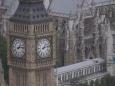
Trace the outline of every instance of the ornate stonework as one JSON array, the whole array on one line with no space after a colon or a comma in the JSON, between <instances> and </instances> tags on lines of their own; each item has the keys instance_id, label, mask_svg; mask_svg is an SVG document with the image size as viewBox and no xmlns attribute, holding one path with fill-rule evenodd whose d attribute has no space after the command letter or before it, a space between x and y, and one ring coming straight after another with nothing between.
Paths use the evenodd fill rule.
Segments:
<instances>
[{"instance_id":1,"label":"ornate stonework","mask_svg":"<svg viewBox=\"0 0 115 86\"><path fill-rule=\"evenodd\" d=\"M54 86L53 78L53 67L55 64L56 52L55 45L55 32L52 19L51 18L47 13L44 7L43 2L42 0L20 0L19 6L18 7L14 15L9 19L7 35L8 39L8 56L9 74L9 86ZM38 46L40 39L44 39L48 40L50 45L45 45L46 41L41 41L43 42L39 45L42 47L38 47ZM48 54L44 52L49 52L50 54L50 55L43 57L44 55L41 54ZM37 50L39 51L40 49L40 53L37 52ZM50 47L50 51L46 51L49 49ZM16 50L15 52L12 50ZM39 56L42 55L42 57Z\"/></svg>"}]
</instances>

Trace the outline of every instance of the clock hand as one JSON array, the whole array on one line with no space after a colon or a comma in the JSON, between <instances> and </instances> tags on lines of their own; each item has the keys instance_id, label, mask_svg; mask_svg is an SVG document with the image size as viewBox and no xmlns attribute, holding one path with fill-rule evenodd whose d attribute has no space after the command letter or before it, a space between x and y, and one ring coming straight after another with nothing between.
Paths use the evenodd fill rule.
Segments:
<instances>
[{"instance_id":1,"label":"clock hand","mask_svg":"<svg viewBox=\"0 0 115 86\"><path fill-rule=\"evenodd\" d=\"M17 49L20 49L20 46L18 46Z\"/></svg>"},{"instance_id":2,"label":"clock hand","mask_svg":"<svg viewBox=\"0 0 115 86\"><path fill-rule=\"evenodd\" d=\"M24 46L19 47L22 48L24 48Z\"/></svg>"},{"instance_id":3,"label":"clock hand","mask_svg":"<svg viewBox=\"0 0 115 86\"><path fill-rule=\"evenodd\" d=\"M44 49L50 46L48 45L46 46L45 46L41 49Z\"/></svg>"},{"instance_id":4,"label":"clock hand","mask_svg":"<svg viewBox=\"0 0 115 86\"><path fill-rule=\"evenodd\" d=\"M45 49L45 45L44 47L41 49Z\"/></svg>"},{"instance_id":5,"label":"clock hand","mask_svg":"<svg viewBox=\"0 0 115 86\"><path fill-rule=\"evenodd\" d=\"M19 45L17 48L17 49L24 48L23 46Z\"/></svg>"}]
</instances>

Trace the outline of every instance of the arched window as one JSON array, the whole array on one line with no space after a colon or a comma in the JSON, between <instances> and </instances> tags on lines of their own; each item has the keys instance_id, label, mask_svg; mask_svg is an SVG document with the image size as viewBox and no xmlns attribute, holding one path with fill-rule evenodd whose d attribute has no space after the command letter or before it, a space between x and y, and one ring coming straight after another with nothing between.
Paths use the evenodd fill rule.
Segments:
<instances>
[{"instance_id":1,"label":"arched window","mask_svg":"<svg viewBox=\"0 0 115 86\"><path fill-rule=\"evenodd\" d=\"M92 52L94 56L95 53L95 48L92 44L91 49Z\"/></svg>"},{"instance_id":2,"label":"arched window","mask_svg":"<svg viewBox=\"0 0 115 86\"><path fill-rule=\"evenodd\" d=\"M103 45L99 44L99 52L101 58L102 56L102 46Z\"/></svg>"},{"instance_id":3,"label":"arched window","mask_svg":"<svg viewBox=\"0 0 115 86\"><path fill-rule=\"evenodd\" d=\"M79 48L77 48L77 60L78 62L81 61L82 57L81 59L81 52Z\"/></svg>"},{"instance_id":4,"label":"arched window","mask_svg":"<svg viewBox=\"0 0 115 86\"><path fill-rule=\"evenodd\" d=\"M88 56L89 52L87 47L85 47L85 57L88 58Z\"/></svg>"}]
</instances>

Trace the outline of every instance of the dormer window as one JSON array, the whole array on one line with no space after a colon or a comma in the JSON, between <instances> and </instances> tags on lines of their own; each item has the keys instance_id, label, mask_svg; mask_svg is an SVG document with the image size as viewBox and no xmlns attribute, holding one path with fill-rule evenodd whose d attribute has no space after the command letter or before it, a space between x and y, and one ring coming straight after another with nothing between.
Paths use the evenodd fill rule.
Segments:
<instances>
[{"instance_id":1,"label":"dormer window","mask_svg":"<svg viewBox=\"0 0 115 86\"><path fill-rule=\"evenodd\" d=\"M25 8L23 8L23 13L25 10Z\"/></svg>"},{"instance_id":2,"label":"dormer window","mask_svg":"<svg viewBox=\"0 0 115 86\"><path fill-rule=\"evenodd\" d=\"M33 19L35 19L35 16L33 16Z\"/></svg>"},{"instance_id":3,"label":"dormer window","mask_svg":"<svg viewBox=\"0 0 115 86\"><path fill-rule=\"evenodd\" d=\"M33 9L33 12L37 11L35 10L37 9Z\"/></svg>"}]
</instances>

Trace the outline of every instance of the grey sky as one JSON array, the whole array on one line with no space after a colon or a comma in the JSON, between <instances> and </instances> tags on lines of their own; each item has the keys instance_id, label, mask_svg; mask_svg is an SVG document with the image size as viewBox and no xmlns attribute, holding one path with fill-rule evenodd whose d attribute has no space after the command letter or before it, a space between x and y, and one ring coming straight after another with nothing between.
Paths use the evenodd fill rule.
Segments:
<instances>
[{"instance_id":1,"label":"grey sky","mask_svg":"<svg viewBox=\"0 0 115 86\"><path fill-rule=\"evenodd\" d=\"M79 7L81 4L83 0L52 0L51 6L50 7L50 11L53 12L65 14L70 14L71 12L71 15L76 15L76 11L77 7ZM99 2L110 1L108 0L94 0L94 2L99 3ZM84 0L88 3L89 3L92 1L90 0Z\"/></svg>"},{"instance_id":2,"label":"grey sky","mask_svg":"<svg viewBox=\"0 0 115 86\"><path fill-rule=\"evenodd\" d=\"M74 15L75 15L77 6L77 4L81 4L82 0L52 0L52 5L51 3L50 10L52 11L66 14L70 14L70 13ZM17 0L3 0L5 1L5 5L8 9L8 10L7 14L11 15L15 12L17 5L18 5ZM98 3L101 2L106 1L110 1L108 0L93 0ZM91 0L88 0L89 3Z\"/></svg>"}]
</instances>

